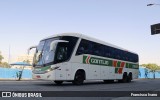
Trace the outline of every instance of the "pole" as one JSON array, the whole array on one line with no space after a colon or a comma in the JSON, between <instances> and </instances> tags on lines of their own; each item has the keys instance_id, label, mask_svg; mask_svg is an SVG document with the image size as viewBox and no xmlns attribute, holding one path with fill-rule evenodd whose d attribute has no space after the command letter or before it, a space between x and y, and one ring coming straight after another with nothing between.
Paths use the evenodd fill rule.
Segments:
<instances>
[{"instance_id":1,"label":"pole","mask_svg":"<svg viewBox=\"0 0 160 100\"><path fill-rule=\"evenodd\" d=\"M10 44L9 46L9 51L8 60L8 64L10 64Z\"/></svg>"}]
</instances>

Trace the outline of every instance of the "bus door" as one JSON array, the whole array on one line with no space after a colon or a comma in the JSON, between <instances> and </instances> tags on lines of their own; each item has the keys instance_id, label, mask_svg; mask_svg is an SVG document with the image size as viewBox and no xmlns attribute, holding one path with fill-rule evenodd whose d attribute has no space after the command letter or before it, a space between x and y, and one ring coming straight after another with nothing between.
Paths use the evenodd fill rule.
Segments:
<instances>
[{"instance_id":1,"label":"bus door","mask_svg":"<svg viewBox=\"0 0 160 100\"><path fill-rule=\"evenodd\" d=\"M66 70L65 66L67 66L63 63L56 65L61 67L57 69L56 70L56 79L61 80L66 80Z\"/></svg>"},{"instance_id":2,"label":"bus door","mask_svg":"<svg viewBox=\"0 0 160 100\"><path fill-rule=\"evenodd\" d=\"M66 80L71 80L71 74L72 70L71 67L72 69L71 65L72 66L70 62L66 62L64 63L63 64L63 65L65 68Z\"/></svg>"}]
</instances>

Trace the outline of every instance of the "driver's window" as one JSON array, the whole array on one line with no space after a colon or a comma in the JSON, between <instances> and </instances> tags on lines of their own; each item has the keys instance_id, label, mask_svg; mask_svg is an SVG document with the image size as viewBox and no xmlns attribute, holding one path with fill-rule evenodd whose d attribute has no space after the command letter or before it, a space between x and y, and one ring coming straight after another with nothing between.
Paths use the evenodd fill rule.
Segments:
<instances>
[{"instance_id":1,"label":"driver's window","mask_svg":"<svg viewBox=\"0 0 160 100\"><path fill-rule=\"evenodd\" d=\"M60 47L57 54L57 60L61 60L59 61L64 60L65 60L67 56L67 48L65 47Z\"/></svg>"},{"instance_id":2,"label":"driver's window","mask_svg":"<svg viewBox=\"0 0 160 100\"><path fill-rule=\"evenodd\" d=\"M68 52L67 48L68 50L67 46L63 45L59 45L57 49L57 53L56 58L57 62L60 62L68 60L67 59L67 50Z\"/></svg>"}]
</instances>

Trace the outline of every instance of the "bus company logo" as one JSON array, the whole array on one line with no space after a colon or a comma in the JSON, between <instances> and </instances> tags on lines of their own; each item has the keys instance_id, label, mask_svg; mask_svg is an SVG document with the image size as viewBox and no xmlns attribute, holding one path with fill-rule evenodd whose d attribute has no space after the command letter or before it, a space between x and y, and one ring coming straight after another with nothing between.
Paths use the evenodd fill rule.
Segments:
<instances>
[{"instance_id":1,"label":"bus company logo","mask_svg":"<svg viewBox=\"0 0 160 100\"><path fill-rule=\"evenodd\" d=\"M111 66L111 62L110 64L111 61L110 60L98 58L89 56L83 56L83 63L86 64L100 65L107 66Z\"/></svg>"},{"instance_id":2,"label":"bus company logo","mask_svg":"<svg viewBox=\"0 0 160 100\"><path fill-rule=\"evenodd\" d=\"M91 57L90 56L86 56L85 62L86 64L90 64L90 61Z\"/></svg>"}]
</instances>

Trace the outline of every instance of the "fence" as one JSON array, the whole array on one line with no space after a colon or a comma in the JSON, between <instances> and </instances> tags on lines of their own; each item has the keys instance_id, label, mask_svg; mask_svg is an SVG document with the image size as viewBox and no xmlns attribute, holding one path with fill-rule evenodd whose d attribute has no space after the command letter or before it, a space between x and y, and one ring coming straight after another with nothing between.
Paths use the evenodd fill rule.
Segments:
<instances>
[{"instance_id":1,"label":"fence","mask_svg":"<svg viewBox=\"0 0 160 100\"><path fill-rule=\"evenodd\" d=\"M154 78L154 73L152 72L150 72L150 70L146 68L141 66L139 69L139 78ZM155 72L155 78L160 78L160 72L156 71L158 72Z\"/></svg>"},{"instance_id":2,"label":"fence","mask_svg":"<svg viewBox=\"0 0 160 100\"><path fill-rule=\"evenodd\" d=\"M20 73L18 72L22 70L20 69L6 68L4 68L0 67L0 79L17 79L17 73ZM154 73L150 72L150 70L144 67L140 67L139 70L139 78L154 78ZM22 79L32 79L32 71L27 69L24 69L22 75ZM160 72L155 72L155 78L160 78Z\"/></svg>"},{"instance_id":3,"label":"fence","mask_svg":"<svg viewBox=\"0 0 160 100\"><path fill-rule=\"evenodd\" d=\"M18 78L17 75L19 72L20 71L22 70L20 69L6 68L1 68L0 66L0 79L17 79ZM22 79L32 79L32 71L27 69L24 69L22 75Z\"/></svg>"}]
</instances>

